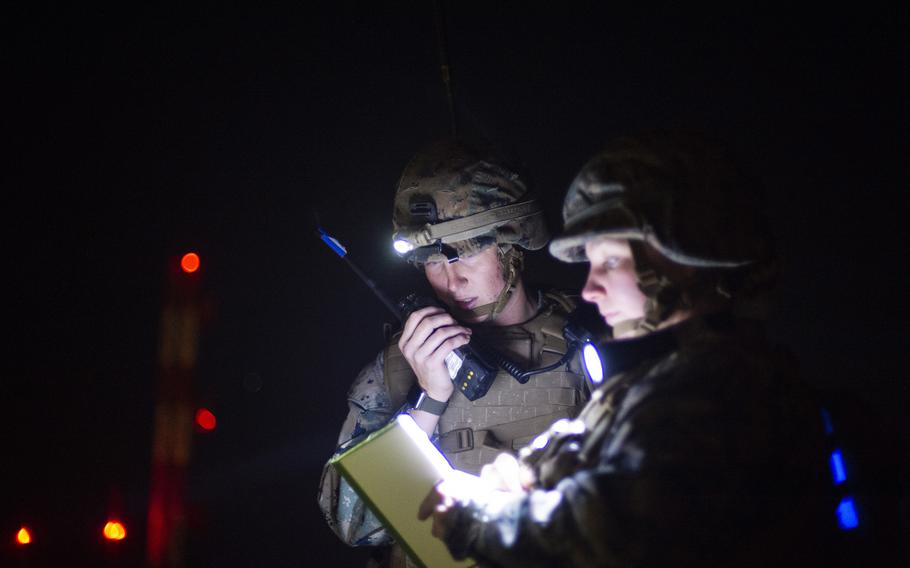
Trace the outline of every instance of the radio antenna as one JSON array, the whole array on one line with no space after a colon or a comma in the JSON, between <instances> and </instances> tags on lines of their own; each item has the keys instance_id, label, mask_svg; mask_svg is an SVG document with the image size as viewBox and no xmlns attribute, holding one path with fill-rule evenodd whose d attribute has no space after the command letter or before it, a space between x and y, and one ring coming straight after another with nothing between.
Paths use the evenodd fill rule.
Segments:
<instances>
[{"instance_id":1,"label":"radio antenna","mask_svg":"<svg viewBox=\"0 0 910 568\"><path fill-rule=\"evenodd\" d=\"M449 111L450 125L450 133L453 139L457 137L457 130L456 113L453 88L451 76L451 71L448 60L448 53L444 9L443 0L434 0L436 20L437 41L439 56L441 78L445 89Z\"/></svg>"}]
</instances>

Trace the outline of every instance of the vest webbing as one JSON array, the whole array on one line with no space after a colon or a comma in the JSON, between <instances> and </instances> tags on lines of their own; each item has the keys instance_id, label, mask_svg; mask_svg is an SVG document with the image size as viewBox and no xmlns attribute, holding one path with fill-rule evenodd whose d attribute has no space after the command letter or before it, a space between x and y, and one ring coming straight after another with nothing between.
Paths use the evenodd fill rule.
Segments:
<instances>
[{"instance_id":1,"label":"vest webbing","mask_svg":"<svg viewBox=\"0 0 910 568\"><path fill-rule=\"evenodd\" d=\"M456 454L483 447L506 451L516 450L544 431L557 419L575 416L582 401L582 387L561 395L551 402L559 406L554 411L543 414L497 424L473 424L469 427L456 428L440 433L438 445L447 455ZM545 352L551 356L562 356L567 349L562 330L567 313L574 308L574 302L563 294L551 292L544 295L541 312L536 317L522 325L508 327L521 329L531 343L532 358L539 361ZM393 336L384 353L384 378L390 392L392 408L399 408L405 403L410 390L416 383L416 377L396 345L400 333ZM563 368L539 375L545 377L575 376ZM496 381L515 380L502 370Z\"/></svg>"}]
</instances>

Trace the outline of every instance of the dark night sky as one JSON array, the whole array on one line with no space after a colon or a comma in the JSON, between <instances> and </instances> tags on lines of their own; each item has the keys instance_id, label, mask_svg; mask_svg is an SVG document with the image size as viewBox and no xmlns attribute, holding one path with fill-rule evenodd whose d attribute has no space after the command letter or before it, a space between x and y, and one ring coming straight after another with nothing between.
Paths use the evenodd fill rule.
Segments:
<instances>
[{"instance_id":1,"label":"dark night sky","mask_svg":"<svg viewBox=\"0 0 910 568\"><path fill-rule=\"evenodd\" d=\"M285 10L149 7L144 11L76 7L4 8L1 36L4 219L9 350L3 369L4 471L12 476L0 492L0 539L7 544L23 519L56 536L55 553L101 554L94 532L110 506L119 506L136 531L122 562L140 558L148 478L159 322L167 258L190 249L200 252L208 311L194 388L200 402L213 408L221 421L215 434L196 437L189 483L191 565L298 566L357 562L322 523L314 498L320 467L330 454L345 411L344 393L357 371L382 346L381 324L390 318L348 270L313 236L314 214L347 245L365 269L397 295L421 285L416 273L397 263L389 246L391 199L399 173L416 148L447 133L447 108L439 74L433 3L415 1L364 5L335 2ZM706 15L661 6L635 15L592 6L530 8L518 3L447 2L447 29L460 128L471 138L487 138L522 163L557 228L562 195L580 165L612 136L641 128L682 126L703 129L727 139L746 166L764 179L787 268L771 330L798 354L805 376L854 418L858 444L889 467L900 458L910 394L903 365L907 257L898 228L903 221L907 123L898 79L907 72L904 27L897 13L755 12L739 7ZM542 256L529 261L531 270L552 275L549 284L578 289L583 273ZM250 376L263 382L257 393L243 387Z\"/></svg>"}]
</instances>

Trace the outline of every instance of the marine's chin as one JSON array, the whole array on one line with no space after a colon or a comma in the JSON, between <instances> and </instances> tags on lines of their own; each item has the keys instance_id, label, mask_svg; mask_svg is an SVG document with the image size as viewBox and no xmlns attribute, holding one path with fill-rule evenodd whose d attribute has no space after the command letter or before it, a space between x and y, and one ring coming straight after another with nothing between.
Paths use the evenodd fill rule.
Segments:
<instances>
[{"instance_id":1,"label":"marine's chin","mask_svg":"<svg viewBox=\"0 0 910 568\"><path fill-rule=\"evenodd\" d=\"M489 319L489 314L483 315L475 313L471 311L463 311L453 307L453 315L459 322L470 324L479 324Z\"/></svg>"},{"instance_id":2,"label":"marine's chin","mask_svg":"<svg viewBox=\"0 0 910 568\"><path fill-rule=\"evenodd\" d=\"M607 325L613 326L622 321L623 321L623 317L621 313L616 311L612 311L608 312L600 312L603 318Z\"/></svg>"}]
</instances>

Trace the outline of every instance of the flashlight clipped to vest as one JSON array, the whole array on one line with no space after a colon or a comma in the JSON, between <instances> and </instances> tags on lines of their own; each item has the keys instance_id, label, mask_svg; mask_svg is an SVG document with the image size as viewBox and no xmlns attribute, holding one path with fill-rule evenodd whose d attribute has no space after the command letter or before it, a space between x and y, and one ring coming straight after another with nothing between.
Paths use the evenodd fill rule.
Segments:
<instances>
[{"instance_id":1,"label":"flashlight clipped to vest","mask_svg":"<svg viewBox=\"0 0 910 568\"><path fill-rule=\"evenodd\" d=\"M450 377L456 389L473 402L487 394L497 374L497 367L487 362L483 356L470 343L453 350L444 360ZM395 303L349 258L347 249L337 240L320 228L318 228L320 239L340 257L346 261L349 266L395 316L402 323L417 309L438 305L432 300L412 294Z\"/></svg>"},{"instance_id":2,"label":"flashlight clipped to vest","mask_svg":"<svg viewBox=\"0 0 910 568\"><path fill-rule=\"evenodd\" d=\"M581 349L582 355L582 360L585 372L588 378L595 387L602 383L605 374L604 363L600 352L596 346L592 335L584 325L574 320L570 317L563 330L564 337L568 344L574 349Z\"/></svg>"}]
</instances>

